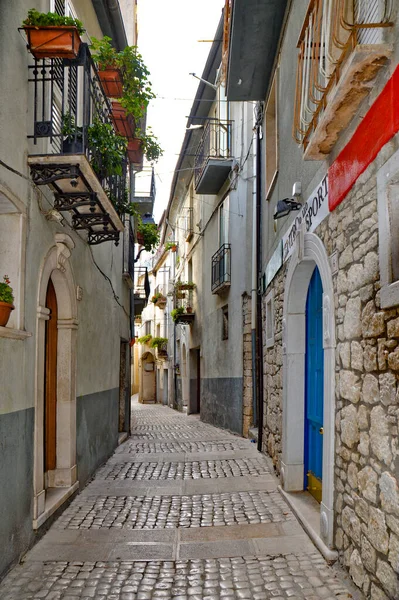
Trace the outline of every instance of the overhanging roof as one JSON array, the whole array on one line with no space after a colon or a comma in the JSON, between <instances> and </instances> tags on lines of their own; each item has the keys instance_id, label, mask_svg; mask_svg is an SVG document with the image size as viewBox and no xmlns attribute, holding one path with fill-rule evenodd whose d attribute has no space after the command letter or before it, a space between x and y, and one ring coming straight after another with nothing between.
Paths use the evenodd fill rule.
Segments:
<instances>
[{"instance_id":1,"label":"overhanging roof","mask_svg":"<svg viewBox=\"0 0 399 600\"><path fill-rule=\"evenodd\" d=\"M286 9L287 0L234 0L231 15L228 69L227 78L227 100L232 101L261 101L265 99L271 74Z\"/></svg>"}]
</instances>

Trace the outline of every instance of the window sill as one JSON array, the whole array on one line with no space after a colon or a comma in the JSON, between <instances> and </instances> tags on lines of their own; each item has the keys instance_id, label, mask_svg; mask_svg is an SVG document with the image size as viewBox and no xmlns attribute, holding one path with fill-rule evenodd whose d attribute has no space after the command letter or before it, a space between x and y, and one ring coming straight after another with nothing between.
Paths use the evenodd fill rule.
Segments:
<instances>
[{"instance_id":1,"label":"window sill","mask_svg":"<svg viewBox=\"0 0 399 600\"><path fill-rule=\"evenodd\" d=\"M32 333L22 330L6 327L0 327L0 338L2 337L10 339L23 340L32 336Z\"/></svg>"}]
</instances>

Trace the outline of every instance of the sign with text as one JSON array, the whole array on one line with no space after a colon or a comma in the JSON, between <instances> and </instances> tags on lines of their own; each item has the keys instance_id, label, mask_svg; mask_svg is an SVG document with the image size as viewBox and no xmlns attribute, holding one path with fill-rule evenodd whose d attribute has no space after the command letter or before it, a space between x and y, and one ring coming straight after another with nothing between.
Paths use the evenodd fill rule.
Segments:
<instances>
[{"instance_id":1,"label":"sign with text","mask_svg":"<svg viewBox=\"0 0 399 600\"><path fill-rule=\"evenodd\" d=\"M283 262L285 262L291 255L295 247L295 241L303 223L306 232L313 232L317 227L329 214L328 195L328 175L326 175L302 207L291 226L283 237Z\"/></svg>"}]
</instances>

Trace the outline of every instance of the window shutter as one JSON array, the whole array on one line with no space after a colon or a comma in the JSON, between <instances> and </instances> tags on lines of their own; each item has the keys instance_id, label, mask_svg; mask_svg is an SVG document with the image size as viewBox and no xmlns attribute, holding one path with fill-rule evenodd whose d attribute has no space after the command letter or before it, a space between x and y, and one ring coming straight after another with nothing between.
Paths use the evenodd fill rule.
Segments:
<instances>
[{"instance_id":1,"label":"window shutter","mask_svg":"<svg viewBox=\"0 0 399 600\"><path fill-rule=\"evenodd\" d=\"M381 12L381 0L354 0L354 8L356 23L361 24L369 24L381 22L382 15ZM382 28L370 28L368 29L358 29L358 44L377 44L382 42Z\"/></svg>"},{"instance_id":2,"label":"window shutter","mask_svg":"<svg viewBox=\"0 0 399 600\"><path fill-rule=\"evenodd\" d=\"M54 0L54 12L59 15L65 15L65 0Z\"/></svg>"}]
</instances>

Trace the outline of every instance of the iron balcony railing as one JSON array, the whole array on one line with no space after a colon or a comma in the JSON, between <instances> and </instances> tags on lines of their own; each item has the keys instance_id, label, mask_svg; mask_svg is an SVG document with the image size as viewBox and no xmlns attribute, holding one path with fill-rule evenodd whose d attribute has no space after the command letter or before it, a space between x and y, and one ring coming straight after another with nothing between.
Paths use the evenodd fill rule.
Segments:
<instances>
[{"instance_id":1,"label":"iron balcony railing","mask_svg":"<svg viewBox=\"0 0 399 600\"><path fill-rule=\"evenodd\" d=\"M134 272L134 285L133 292L134 290L134 295L140 298L146 299L147 298L146 279L147 268L145 267L136 266Z\"/></svg>"},{"instance_id":2,"label":"iron balcony railing","mask_svg":"<svg viewBox=\"0 0 399 600\"><path fill-rule=\"evenodd\" d=\"M219 292L223 289L230 286L231 280L231 244L223 244L219 249L212 257L212 272L211 291L215 294Z\"/></svg>"},{"instance_id":3,"label":"iron balcony railing","mask_svg":"<svg viewBox=\"0 0 399 600\"><path fill-rule=\"evenodd\" d=\"M28 137L33 140L34 151L30 153L30 165L36 157L40 158L32 168L32 178L40 184L50 183L56 186L63 176L67 168L71 169L66 160L68 156L84 155L88 160L95 175L118 214L122 214L128 197L127 184L127 158L123 158L116 167L110 164L112 157L100 150L101 137L106 129L113 136L113 126L111 118L111 105L104 93L92 58L87 44L82 44L77 60L59 59L35 60L29 67L29 81L33 87L33 132ZM67 211L69 205L78 209L80 198L73 198L73 192L78 193L82 190L73 188L74 180L71 176L71 194L69 199L61 198L56 208ZM61 157L59 165L55 164L54 156ZM75 211L75 216L79 219L79 211ZM110 170L115 174L109 175Z\"/></svg>"},{"instance_id":4,"label":"iron balcony railing","mask_svg":"<svg viewBox=\"0 0 399 600\"><path fill-rule=\"evenodd\" d=\"M209 159L228 159L232 157L232 121L226 120L210 119L206 125L195 156L195 185L197 186L206 167Z\"/></svg>"},{"instance_id":5,"label":"iron balcony railing","mask_svg":"<svg viewBox=\"0 0 399 600\"><path fill-rule=\"evenodd\" d=\"M392 25L393 0L311 0L298 42L299 49L296 88L295 112L293 126L293 136L296 142L305 146L316 127L321 114L327 105L329 92L340 80L343 65L357 45L375 45L383 42L383 29Z\"/></svg>"}]
</instances>

